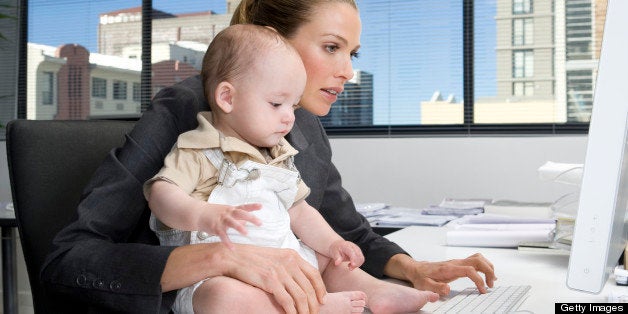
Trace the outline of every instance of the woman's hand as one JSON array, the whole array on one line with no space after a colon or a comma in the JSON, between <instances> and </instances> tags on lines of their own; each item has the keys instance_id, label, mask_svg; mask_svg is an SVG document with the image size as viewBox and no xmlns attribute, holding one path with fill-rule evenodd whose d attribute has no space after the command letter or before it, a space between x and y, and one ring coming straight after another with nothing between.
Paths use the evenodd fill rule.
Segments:
<instances>
[{"instance_id":1,"label":"woman's hand","mask_svg":"<svg viewBox=\"0 0 628 314\"><path fill-rule=\"evenodd\" d=\"M351 242L343 240L338 240L331 243L329 250L329 256L334 262L336 266L343 262L348 262L349 269L352 270L356 268L361 266L364 262L364 257L359 247L355 244Z\"/></svg>"},{"instance_id":2,"label":"woman's hand","mask_svg":"<svg viewBox=\"0 0 628 314\"><path fill-rule=\"evenodd\" d=\"M161 278L162 291L168 291L185 287L209 277L224 276L233 278L259 288L272 295L277 303L283 308L286 313L317 313L325 295L326 290L319 271L299 256L296 251L289 249L281 249L239 244L235 244L237 250L231 250L219 243L189 245L178 247L170 254Z\"/></svg>"},{"instance_id":3,"label":"woman's hand","mask_svg":"<svg viewBox=\"0 0 628 314\"><path fill-rule=\"evenodd\" d=\"M496 279L493 264L480 254L480 252L463 259L458 259L440 262L419 262L414 260L409 256L403 254L399 254L392 257L387 264L384 271L389 276L411 282L414 287L420 290L429 290L444 296L449 294L450 290L448 283L460 278L466 277L472 280L481 293L486 293L486 286L493 287L494 283ZM479 273L483 273L486 280L484 280Z\"/></svg>"}]
</instances>

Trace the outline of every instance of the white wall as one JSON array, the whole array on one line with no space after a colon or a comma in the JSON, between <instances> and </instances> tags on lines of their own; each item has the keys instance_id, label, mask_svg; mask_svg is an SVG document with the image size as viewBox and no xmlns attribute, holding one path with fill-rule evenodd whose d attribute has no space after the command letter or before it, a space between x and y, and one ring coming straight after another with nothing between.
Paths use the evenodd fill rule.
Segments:
<instances>
[{"instance_id":1,"label":"white wall","mask_svg":"<svg viewBox=\"0 0 628 314\"><path fill-rule=\"evenodd\" d=\"M487 198L542 202L551 202L569 191L574 191L574 187L538 180L537 168L547 161L578 163L583 163L586 147L586 135L570 136L466 137L372 138L356 139L335 138L331 140L334 162L342 175L344 187L350 192L355 202L383 202L399 206L421 207L439 203L444 197L465 198Z\"/></svg>"},{"instance_id":2,"label":"white wall","mask_svg":"<svg viewBox=\"0 0 628 314\"><path fill-rule=\"evenodd\" d=\"M525 201L552 201L575 188L539 181L536 169L546 161L577 163L583 162L586 146L586 135L572 136L498 137L429 137L407 138L339 138L331 139L335 163L342 175L345 188L350 192L356 202L383 202L399 206L421 207L440 202L444 197L509 199ZM0 200L10 199L10 189L6 157L6 143L0 140ZM18 284L21 306L28 305L30 293L20 246L18 244Z\"/></svg>"}]
</instances>

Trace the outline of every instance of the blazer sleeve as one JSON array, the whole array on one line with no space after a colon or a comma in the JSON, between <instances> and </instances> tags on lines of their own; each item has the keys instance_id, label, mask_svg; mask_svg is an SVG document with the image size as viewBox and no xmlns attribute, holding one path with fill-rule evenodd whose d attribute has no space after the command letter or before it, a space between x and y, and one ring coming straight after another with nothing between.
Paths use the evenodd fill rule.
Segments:
<instances>
[{"instance_id":1,"label":"blazer sleeve","mask_svg":"<svg viewBox=\"0 0 628 314\"><path fill-rule=\"evenodd\" d=\"M87 305L92 309L109 312L129 312L146 313L169 312L177 291L162 294L160 281L168 256L174 248L159 246L158 241L148 226L149 209L142 193L143 183L150 178L162 167L164 158L180 134L196 127L196 113L201 109L208 110L202 91L202 86L198 77L194 77L172 87L164 89L154 98L151 105L127 136L124 146L111 151L93 176L85 190L77 209L76 219L59 232L53 241L53 248L43 267L40 275L48 293L53 292Z\"/></svg>"},{"instance_id":2,"label":"blazer sleeve","mask_svg":"<svg viewBox=\"0 0 628 314\"><path fill-rule=\"evenodd\" d=\"M341 237L358 245L361 249L365 257L365 263L360 267L370 274L379 278L383 277L383 271L386 264L394 254L408 254L396 244L374 232L365 218L356 209L352 199L348 192L343 188L340 174L331 159L332 153L328 138L318 118L302 109L295 111L296 120L295 125L288 138L292 145L300 151L295 157L295 163L301 174L303 179L310 188L311 192L307 199L308 203L319 210L321 214L331 226Z\"/></svg>"}]
</instances>

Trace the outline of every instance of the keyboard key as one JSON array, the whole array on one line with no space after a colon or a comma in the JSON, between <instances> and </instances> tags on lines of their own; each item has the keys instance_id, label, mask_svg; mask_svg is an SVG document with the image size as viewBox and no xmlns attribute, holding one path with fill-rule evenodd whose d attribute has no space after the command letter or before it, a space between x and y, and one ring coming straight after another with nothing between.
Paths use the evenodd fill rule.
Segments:
<instances>
[{"instance_id":1,"label":"keyboard key","mask_svg":"<svg viewBox=\"0 0 628 314\"><path fill-rule=\"evenodd\" d=\"M480 294L476 287L467 288L438 307L433 313L507 313L512 310L517 310L513 307L518 304L530 289L530 285L523 285L519 286L504 286L489 288L487 294Z\"/></svg>"}]
</instances>

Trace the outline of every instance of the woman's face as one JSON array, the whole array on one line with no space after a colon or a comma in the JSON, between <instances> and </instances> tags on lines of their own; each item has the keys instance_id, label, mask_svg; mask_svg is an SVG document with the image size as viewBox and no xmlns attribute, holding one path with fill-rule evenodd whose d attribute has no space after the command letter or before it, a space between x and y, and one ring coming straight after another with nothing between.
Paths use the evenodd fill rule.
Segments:
<instances>
[{"instance_id":1,"label":"woman's face","mask_svg":"<svg viewBox=\"0 0 628 314\"><path fill-rule=\"evenodd\" d=\"M307 81L304 93L301 99L300 106L314 114L320 116L327 115L332 105L337 99L338 95L343 91L345 82L353 77L352 58L356 55L360 45L361 23L358 11L349 4L336 2L332 2L321 5L316 9L309 22L301 26L290 40L299 53L304 63L307 75Z\"/></svg>"}]
</instances>

